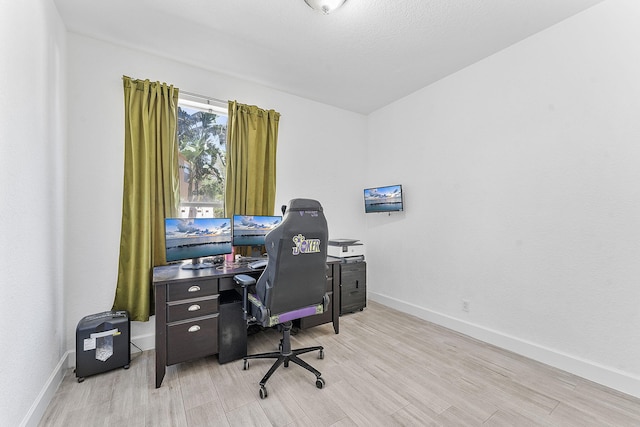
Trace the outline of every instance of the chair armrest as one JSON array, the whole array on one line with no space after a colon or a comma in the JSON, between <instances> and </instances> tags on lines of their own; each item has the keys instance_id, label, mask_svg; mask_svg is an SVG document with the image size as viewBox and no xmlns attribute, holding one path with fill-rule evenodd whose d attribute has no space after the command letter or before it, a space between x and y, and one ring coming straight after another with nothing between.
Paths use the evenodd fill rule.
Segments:
<instances>
[{"instance_id":1,"label":"chair armrest","mask_svg":"<svg viewBox=\"0 0 640 427\"><path fill-rule=\"evenodd\" d=\"M236 283L242 286L243 290L243 318L247 321L251 320L249 315L248 306L248 290L249 286L256 284L256 279L248 275L244 274L234 275L233 279Z\"/></svg>"},{"instance_id":2,"label":"chair armrest","mask_svg":"<svg viewBox=\"0 0 640 427\"><path fill-rule=\"evenodd\" d=\"M256 283L256 279L248 275L244 274L238 274L240 275L236 275L233 277L235 282L243 287L246 287L252 285Z\"/></svg>"}]
</instances>

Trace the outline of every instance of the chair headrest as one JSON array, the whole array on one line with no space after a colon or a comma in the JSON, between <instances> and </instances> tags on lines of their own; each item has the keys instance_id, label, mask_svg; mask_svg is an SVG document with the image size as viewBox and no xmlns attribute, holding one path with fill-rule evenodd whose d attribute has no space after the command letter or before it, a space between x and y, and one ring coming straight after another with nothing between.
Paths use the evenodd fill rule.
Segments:
<instances>
[{"instance_id":1,"label":"chair headrest","mask_svg":"<svg viewBox=\"0 0 640 427\"><path fill-rule=\"evenodd\" d=\"M306 199L301 198L297 199L293 199L289 202L288 211L304 211L309 210L322 212L323 210L322 206L318 201L311 199Z\"/></svg>"}]
</instances>

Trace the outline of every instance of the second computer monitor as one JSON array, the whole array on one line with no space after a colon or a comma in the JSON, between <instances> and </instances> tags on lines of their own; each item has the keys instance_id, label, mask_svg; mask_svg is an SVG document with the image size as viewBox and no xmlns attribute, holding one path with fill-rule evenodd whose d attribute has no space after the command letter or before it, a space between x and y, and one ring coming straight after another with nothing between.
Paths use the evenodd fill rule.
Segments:
<instances>
[{"instance_id":1,"label":"second computer monitor","mask_svg":"<svg viewBox=\"0 0 640 427\"><path fill-rule=\"evenodd\" d=\"M260 247L264 245L266 234L282 222L282 216L268 216L246 215L233 215L233 246L248 246L254 248L253 252L260 251Z\"/></svg>"}]
</instances>

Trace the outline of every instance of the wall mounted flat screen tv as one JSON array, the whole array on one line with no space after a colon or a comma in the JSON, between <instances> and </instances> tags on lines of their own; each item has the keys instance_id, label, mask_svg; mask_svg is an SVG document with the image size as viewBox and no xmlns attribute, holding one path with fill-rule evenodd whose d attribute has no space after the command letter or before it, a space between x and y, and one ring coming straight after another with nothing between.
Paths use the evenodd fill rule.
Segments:
<instances>
[{"instance_id":1,"label":"wall mounted flat screen tv","mask_svg":"<svg viewBox=\"0 0 640 427\"><path fill-rule=\"evenodd\" d=\"M364 191L365 213L395 212L402 211L404 210L402 185L390 185L392 186L377 187L365 189Z\"/></svg>"},{"instance_id":2,"label":"wall mounted flat screen tv","mask_svg":"<svg viewBox=\"0 0 640 427\"><path fill-rule=\"evenodd\" d=\"M200 258L210 257L232 253L231 218L165 218L165 224L166 258L167 262L192 259L192 264L184 264L183 268L188 269L211 268L213 264L200 262Z\"/></svg>"}]
</instances>

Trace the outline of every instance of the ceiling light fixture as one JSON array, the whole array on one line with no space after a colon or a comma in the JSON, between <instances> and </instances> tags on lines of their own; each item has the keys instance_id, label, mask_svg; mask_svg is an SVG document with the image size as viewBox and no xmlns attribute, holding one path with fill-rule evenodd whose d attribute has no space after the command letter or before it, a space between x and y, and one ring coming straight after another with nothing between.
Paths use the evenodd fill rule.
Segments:
<instances>
[{"instance_id":1,"label":"ceiling light fixture","mask_svg":"<svg viewBox=\"0 0 640 427\"><path fill-rule=\"evenodd\" d=\"M305 0L308 6L315 10L324 14L328 14L335 10L344 4L346 0Z\"/></svg>"}]
</instances>

